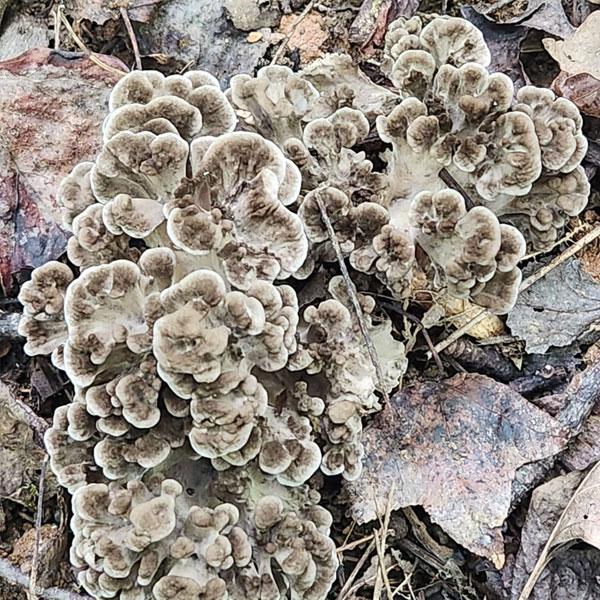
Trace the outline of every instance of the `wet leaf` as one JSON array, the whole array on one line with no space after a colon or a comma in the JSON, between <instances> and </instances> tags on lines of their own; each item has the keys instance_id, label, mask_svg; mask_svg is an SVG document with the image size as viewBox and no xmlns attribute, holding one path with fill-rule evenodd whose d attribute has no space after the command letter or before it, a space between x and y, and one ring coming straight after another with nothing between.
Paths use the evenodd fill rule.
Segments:
<instances>
[{"instance_id":1,"label":"wet leaf","mask_svg":"<svg viewBox=\"0 0 600 600\"><path fill-rule=\"evenodd\" d=\"M512 483L519 466L557 454L566 444L566 430L554 419L509 388L485 376L473 374L461 374L440 383L423 383L404 390L393 397L390 409L379 414L364 434L366 457L363 474L358 481L346 484L352 502L351 515L361 523L373 520L383 508L394 482L393 509L420 504L436 523L458 542L476 554L489 558L499 567L505 562L501 528L510 508Z\"/></svg>"},{"instance_id":2,"label":"wet leaf","mask_svg":"<svg viewBox=\"0 0 600 600\"><path fill-rule=\"evenodd\" d=\"M100 144L100 126L105 115L108 95L118 76L97 66L79 54L59 53L46 49L34 49L11 60L0 62L0 291L9 292L12 273L29 266L35 267L59 256L64 250L66 237L59 225L60 219L55 199L59 182L79 161L94 159ZM125 70L125 66L114 57L99 57L112 67Z\"/></svg>"},{"instance_id":3,"label":"wet leaf","mask_svg":"<svg viewBox=\"0 0 600 600\"><path fill-rule=\"evenodd\" d=\"M596 321L600 318L600 284L589 276L582 268L579 260L571 259L560 265L530 287L519 294L517 301L507 318L507 323L513 335L517 336L526 342L526 350L530 353L543 353L551 346L567 346L583 333Z\"/></svg>"},{"instance_id":4,"label":"wet leaf","mask_svg":"<svg viewBox=\"0 0 600 600\"><path fill-rule=\"evenodd\" d=\"M591 470L570 498L552 531L537 560L524 587L519 596L519 600L528 600L542 572L553 556L554 549L582 541L600 550L600 463L597 463Z\"/></svg>"},{"instance_id":5,"label":"wet leaf","mask_svg":"<svg viewBox=\"0 0 600 600\"><path fill-rule=\"evenodd\" d=\"M600 460L600 414L592 414L588 418L581 432L569 446L561 457L562 462L573 469L583 470Z\"/></svg>"}]
</instances>

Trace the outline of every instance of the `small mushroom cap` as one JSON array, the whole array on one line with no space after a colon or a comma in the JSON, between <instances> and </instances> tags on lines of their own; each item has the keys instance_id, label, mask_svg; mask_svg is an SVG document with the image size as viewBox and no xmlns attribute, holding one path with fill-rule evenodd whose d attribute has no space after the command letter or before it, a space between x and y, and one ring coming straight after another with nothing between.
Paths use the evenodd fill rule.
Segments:
<instances>
[{"instance_id":1,"label":"small mushroom cap","mask_svg":"<svg viewBox=\"0 0 600 600\"><path fill-rule=\"evenodd\" d=\"M587 139L581 130L583 121L578 109L571 101L564 98L556 98L551 90L529 86L523 86L517 93L517 103L515 110L524 112L530 116L534 123L540 145L543 167L551 171L570 172L580 164L587 151Z\"/></svg>"}]
</instances>

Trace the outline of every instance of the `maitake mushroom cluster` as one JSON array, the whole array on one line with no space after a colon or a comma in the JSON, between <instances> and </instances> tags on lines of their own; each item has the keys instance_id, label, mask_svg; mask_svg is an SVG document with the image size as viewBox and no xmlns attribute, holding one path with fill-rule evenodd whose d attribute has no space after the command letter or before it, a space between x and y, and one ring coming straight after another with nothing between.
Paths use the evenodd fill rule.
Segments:
<instances>
[{"instance_id":1,"label":"maitake mushroom cluster","mask_svg":"<svg viewBox=\"0 0 600 600\"><path fill-rule=\"evenodd\" d=\"M529 246L544 249L556 239L567 219L585 207L589 186L580 164L587 147L576 107L546 90L521 88L514 103L511 80L486 70L490 57L480 32L461 18L396 20L386 37L384 68L394 88L376 86L343 55L329 55L297 74L280 65L262 68L255 77L237 74L224 94L211 74L200 71L168 77L154 71L129 73L114 88L103 130L103 146L96 160L78 165L60 186L59 199L65 226L72 234L66 251L71 266L53 261L35 270L19 295L25 311L20 325L28 354L50 354L76 388L72 402L58 409L46 438L53 471L73 496L71 558L84 588L96 598L213 600L231 598L320 600L326 597L336 574L337 556L329 532L332 517L319 505L316 472L356 479L361 473L363 417L379 409L378 394L397 388L406 368L405 349L371 295L359 293L360 315L341 276L330 279L327 298L300 308L296 290L320 265L336 261L336 244L349 265L398 298L409 295L416 270L427 276L431 289L469 300L502 314L514 304L521 277L517 264ZM369 160L360 145L378 136L384 153ZM379 359L374 365L365 340L365 326Z\"/></svg>"}]
</instances>

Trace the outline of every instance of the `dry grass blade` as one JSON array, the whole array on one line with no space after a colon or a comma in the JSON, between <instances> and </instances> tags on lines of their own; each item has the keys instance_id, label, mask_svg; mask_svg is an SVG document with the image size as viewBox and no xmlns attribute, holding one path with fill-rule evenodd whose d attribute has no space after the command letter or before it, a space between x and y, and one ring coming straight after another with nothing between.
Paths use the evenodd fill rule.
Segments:
<instances>
[{"instance_id":1,"label":"dry grass blade","mask_svg":"<svg viewBox=\"0 0 600 600\"><path fill-rule=\"evenodd\" d=\"M546 265L524 280L521 284L519 291L521 292L527 289L550 272L600 236L600 225L588 233ZM482 309L475 314L471 320L452 333L448 338L438 343L435 347L435 351L439 353L444 350L486 317L488 313L487 309Z\"/></svg>"},{"instance_id":2,"label":"dry grass blade","mask_svg":"<svg viewBox=\"0 0 600 600\"><path fill-rule=\"evenodd\" d=\"M61 11L57 12L61 21L76 44L94 64L107 71L121 76L126 74L126 72L115 68L105 63L101 60L92 52L87 48L81 39L73 29L67 18L65 16Z\"/></svg>"},{"instance_id":3,"label":"dry grass blade","mask_svg":"<svg viewBox=\"0 0 600 600\"><path fill-rule=\"evenodd\" d=\"M600 463L597 463L591 470L574 493L555 526L534 567L520 595L518 600L527 600L532 592L538 579L546 566L552 558L552 551L557 548L581 540L599 549L600 548Z\"/></svg>"},{"instance_id":4,"label":"dry grass blade","mask_svg":"<svg viewBox=\"0 0 600 600\"><path fill-rule=\"evenodd\" d=\"M345 600L350 597L351 597L352 585L356 579L360 571L372 553L375 548L375 539L374 537L363 553L361 557L357 562L352 572L337 596L336 600Z\"/></svg>"},{"instance_id":5,"label":"dry grass blade","mask_svg":"<svg viewBox=\"0 0 600 600\"><path fill-rule=\"evenodd\" d=\"M325 225L337 259L356 317L372 363L375 369L379 389L387 405L389 404L389 397L385 388L383 372L377 353L372 340L369 334L360 303L358 299L356 287L351 279L345 263L342 251L334 229L321 198L316 194L316 199L321 215L321 217Z\"/></svg>"},{"instance_id":6,"label":"dry grass blade","mask_svg":"<svg viewBox=\"0 0 600 600\"><path fill-rule=\"evenodd\" d=\"M37 582L39 566L39 551L41 539L41 533L43 510L43 499L47 466L49 457L46 455L42 462L39 481L35 528L35 542L32 559L30 576L29 591L29 599L34 600L38 598Z\"/></svg>"},{"instance_id":7,"label":"dry grass blade","mask_svg":"<svg viewBox=\"0 0 600 600\"><path fill-rule=\"evenodd\" d=\"M136 35L135 34L129 15L126 8L120 7L120 13L122 18L129 37L132 46L132 50L134 54L136 67L138 70L142 70L142 65L140 53Z\"/></svg>"},{"instance_id":8,"label":"dry grass blade","mask_svg":"<svg viewBox=\"0 0 600 600\"><path fill-rule=\"evenodd\" d=\"M395 489L395 484L392 483L387 500L385 515L379 535L375 534L375 545L379 561L379 576L376 578L378 583L381 577L385 585L386 591L388 596L388 600L392 600L393 595L390 583L387 574L387 570L385 563L385 552L390 519ZM373 596L373 600L378 600L380 593L380 588L376 584Z\"/></svg>"}]
</instances>

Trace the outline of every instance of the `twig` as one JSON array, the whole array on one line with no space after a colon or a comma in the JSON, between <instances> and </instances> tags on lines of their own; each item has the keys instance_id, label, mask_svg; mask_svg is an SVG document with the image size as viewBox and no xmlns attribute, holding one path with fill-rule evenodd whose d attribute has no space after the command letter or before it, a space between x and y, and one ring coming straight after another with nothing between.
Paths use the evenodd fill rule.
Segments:
<instances>
[{"instance_id":1,"label":"twig","mask_svg":"<svg viewBox=\"0 0 600 600\"><path fill-rule=\"evenodd\" d=\"M116 75L122 76L126 74L126 72L115 68L105 63L96 57L85 45L81 39L76 33L67 19L60 11L59 14L60 19L76 44L92 62L101 68Z\"/></svg>"},{"instance_id":2,"label":"twig","mask_svg":"<svg viewBox=\"0 0 600 600\"><path fill-rule=\"evenodd\" d=\"M6 580L9 584L21 587L27 590L29 587L29 577L25 574L8 560L4 558L0 558L0 578ZM90 600L89 595L81 595L74 592L56 587L52 587L41 590L41 595L44 600Z\"/></svg>"},{"instance_id":3,"label":"twig","mask_svg":"<svg viewBox=\"0 0 600 600\"><path fill-rule=\"evenodd\" d=\"M562 244L569 241L574 237L580 233L585 230L589 230L591 226L589 223L583 223L555 242L551 246L546 249L526 255L522 260L529 260L537 257L543 254L547 254L553 250L553 249Z\"/></svg>"},{"instance_id":4,"label":"twig","mask_svg":"<svg viewBox=\"0 0 600 600\"><path fill-rule=\"evenodd\" d=\"M30 426L34 433L34 437L36 442L40 447L44 448L44 442L43 440L44 434L49 427L48 423L41 417L36 414L30 407L12 393L8 386L0 381L0 404L5 403L13 413L20 418Z\"/></svg>"},{"instance_id":5,"label":"twig","mask_svg":"<svg viewBox=\"0 0 600 600\"><path fill-rule=\"evenodd\" d=\"M388 406L389 403L389 396L385 388L383 373L375 347L369 333L357 295L357 290L350 276L344 260L343 254L335 233L333 226L328 216L325 206L317 191L315 196L321 215L321 217L325 225L344 279L351 302L360 327L363 338L372 363L375 369L379 390Z\"/></svg>"},{"instance_id":6,"label":"twig","mask_svg":"<svg viewBox=\"0 0 600 600\"><path fill-rule=\"evenodd\" d=\"M469 209L475 206L475 204L471 198L468 193L456 180L444 167L439 174L440 179L446 184L449 188L459 192L464 198L466 207Z\"/></svg>"},{"instance_id":7,"label":"twig","mask_svg":"<svg viewBox=\"0 0 600 600\"><path fill-rule=\"evenodd\" d=\"M59 50L60 46L61 21L61 12L63 8L62 4L59 3L55 8L53 12L54 30L54 50Z\"/></svg>"},{"instance_id":8,"label":"twig","mask_svg":"<svg viewBox=\"0 0 600 600\"><path fill-rule=\"evenodd\" d=\"M46 472L48 460L47 453L42 461L39 482L35 528L35 542L32 559L30 575L29 592L29 596L31 600L35 600L38 598L37 589L37 583L39 563L39 550L41 539L41 533L43 510L43 497L44 493Z\"/></svg>"},{"instance_id":9,"label":"twig","mask_svg":"<svg viewBox=\"0 0 600 600\"><path fill-rule=\"evenodd\" d=\"M372 540L374 537L374 533L364 537L345 544L337 549L336 551L338 554L342 554L344 552L354 549L354 548Z\"/></svg>"},{"instance_id":10,"label":"twig","mask_svg":"<svg viewBox=\"0 0 600 600\"><path fill-rule=\"evenodd\" d=\"M600 226L598 226L575 243L554 259L527 278L522 282L518 292L522 292L527 289L550 272L600 236ZM489 315L487 309L483 308L475 314L473 318L455 331L446 339L440 342L435 346L435 350L440 353L470 330L470 329Z\"/></svg>"},{"instance_id":11,"label":"twig","mask_svg":"<svg viewBox=\"0 0 600 600\"><path fill-rule=\"evenodd\" d=\"M21 316L19 313L4 313L0 312L0 338L14 339L19 337L18 330L18 324L20 320Z\"/></svg>"},{"instance_id":12,"label":"twig","mask_svg":"<svg viewBox=\"0 0 600 600\"><path fill-rule=\"evenodd\" d=\"M282 55L286 48L291 38L295 33L298 27L312 9L314 5L316 0L311 0L306 6L300 14L288 33L277 50L270 64L273 65L277 64Z\"/></svg>"},{"instance_id":13,"label":"twig","mask_svg":"<svg viewBox=\"0 0 600 600\"><path fill-rule=\"evenodd\" d=\"M126 8L120 7L120 13L122 18L129 37L131 42L132 48L134 54L136 67L138 70L142 70L142 64L137 39L130 19Z\"/></svg>"}]
</instances>

